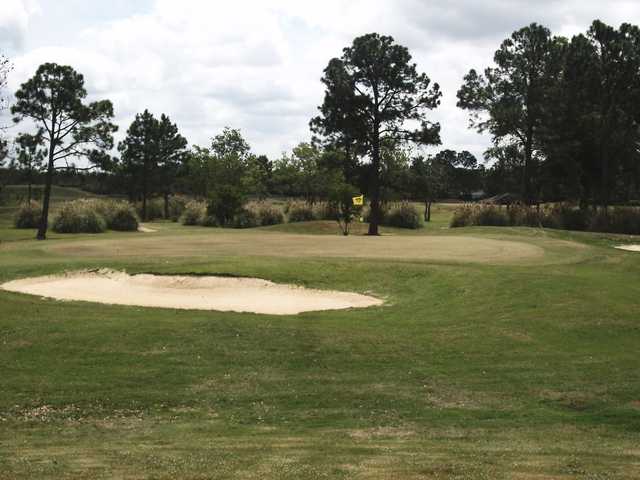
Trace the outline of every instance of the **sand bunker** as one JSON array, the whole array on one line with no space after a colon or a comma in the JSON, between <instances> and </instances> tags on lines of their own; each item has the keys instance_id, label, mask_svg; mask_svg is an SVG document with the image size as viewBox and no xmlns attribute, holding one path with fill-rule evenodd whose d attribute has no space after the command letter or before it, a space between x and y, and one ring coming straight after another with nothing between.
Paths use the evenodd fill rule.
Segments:
<instances>
[{"instance_id":1,"label":"sand bunker","mask_svg":"<svg viewBox=\"0 0 640 480\"><path fill-rule=\"evenodd\" d=\"M630 245L622 245L614 247L617 249L628 251L636 252L640 252L640 244L632 244Z\"/></svg>"},{"instance_id":2,"label":"sand bunker","mask_svg":"<svg viewBox=\"0 0 640 480\"><path fill-rule=\"evenodd\" d=\"M61 275L36 277L12 281L0 285L5 290L42 296L62 300L77 300L111 304L182 309L213 310L284 315L312 311L368 307L382 304L381 299L354 293L317 290L289 285L277 284L263 279L207 276L171 276L142 274L134 275L108 270L65 273Z\"/></svg>"},{"instance_id":3,"label":"sand bunker","mask_svg":"<svg viewBox=\"0 0 640 480\"><path fill-rule=\"evenodd\" d=\"M157 232L157 230L152 228L147 227L142 224L141 223L138 227L138 232L147 233L152 233Z\"/></svg>"}]
</instances>

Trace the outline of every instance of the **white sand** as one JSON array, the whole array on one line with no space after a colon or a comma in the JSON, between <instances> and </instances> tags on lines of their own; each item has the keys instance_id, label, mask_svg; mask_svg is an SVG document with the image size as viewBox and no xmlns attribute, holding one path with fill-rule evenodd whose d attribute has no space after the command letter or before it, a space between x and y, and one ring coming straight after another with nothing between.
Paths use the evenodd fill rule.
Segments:
<instances>
[{"instance_id":1,"label":"white sand","mask_svg":"<svg viewBox=\"0 0 640 480\"><path fill-rule=\"evenodd\" d=\"M146 233L150 233L157 232L157 230L152 228L147 227L142 224L139 224L138 228L138 232Z\"/></svg>"},{"instance_id":2,"label":"white sand","mask_svg":"<svg viewBox=\"0 0 640 480\"><path fill-rule=\"evenodd\" d=\"M628 251L636 252L640 252L640 244L632 244L630 245L622 245L614 247L617 249Z\"/></svg>"},{"instance_id":3,"label":"white sand","mask_svg":"<svg viewBox=\"0 0 640 480\"><path fill-rule=\"evenodd\" d=\"M44 276L11 281L0 285L2 289L14 292L24 293L62 300L77 300L111 304L182 309L211 310L284 315L312 311L368 307L384 303L379 299L355 293L307 289L302 287L278 284L263 279L207 276L170 276L143 274L134 275L108 270L66 273L62 275Z\"/></svg>"}]
</instances>

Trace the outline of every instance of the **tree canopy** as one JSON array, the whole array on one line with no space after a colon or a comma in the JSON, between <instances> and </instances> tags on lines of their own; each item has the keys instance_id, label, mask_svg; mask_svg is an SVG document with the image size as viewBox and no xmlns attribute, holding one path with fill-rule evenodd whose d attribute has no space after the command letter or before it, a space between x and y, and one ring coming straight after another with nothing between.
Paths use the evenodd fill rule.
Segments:
<instances>
[{"instance_id":1,"label":"tree canopy","mask_svg":"<svg viewBox=\"0 0 640 480\"><path fill-rule=\"evenodd\" d=\"M372 33L355 38L351 46L344 48L341 58L333 58L325 69L322 81L325 86L325 95L323 103L319 108L320 114L311 121L312 128L316 133L333 140L337 144L348 145L355 142L366 154L370 162L369 185L371 216L369 234L377 235L381 216L381 147L383 140L399 144L407 142L414 142L427 145L440 143L440 124L429 121L426 117L427 112L439 106L441 93L437 83L432 84L430 78L424 73L419 73L407 48L396 43L392 37Z\"/></svg>"},{"instance_id":2,"label":"tree canopy","mask_svg":"<svg viewBox=\"0 0 640 480\"><path fill-rule=\"evenodd\" d=\"M38 68L34 76L21 85L15 95L16 101L11 108L15 123L27 119L35 123L38 129L43 131L42 139L47 149L47 171L43 202L42 215L37 235L38 239L46 239L50 194L53 175L57 162L65 162L64 168L75 168L74 164L69 162L80 157L85 158L94 166L104 165L110 158L108 153L113 146L113 134L118 128L109 121L113 116L113 106L109 100L101 100L85 104L87 93L84 87L84 77L71 67L46 62Z\"/></svg>"}]
</instances>

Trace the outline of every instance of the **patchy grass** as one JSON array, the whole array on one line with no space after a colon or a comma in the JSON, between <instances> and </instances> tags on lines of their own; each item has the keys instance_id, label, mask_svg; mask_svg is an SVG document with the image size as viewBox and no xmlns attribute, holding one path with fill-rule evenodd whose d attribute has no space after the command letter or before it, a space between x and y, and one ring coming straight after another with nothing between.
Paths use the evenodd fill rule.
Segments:
<instances>
[{"instance_id":1,"label":"patchy grass","mask_svg":"<svg viewBox=\"0 0 640 480\"><path fill-rule=\"evenodd\" d=\"M231 478L632 479L640 477L640 365L636 351L640 340L640 255L609 248L620 238L522 228L464 228L453 231L427 226L420 234L390 232L380 238L332 236L327 223L317 222L294 231L279 226L247 231L226 231L153 222L154 234L108 232L100 236L52 236L50 241L14 240L0 243L0 281L72 269L106 267L138 272L245 275L314 287L369 292L388 299L385 307L279 316L126 307L57 301L0 291L0 479L151 478ZM510 244L539 256L504 255ZM0 224L0 238L8 240L13 230ZM492 256L475 245L498 248ZM445 222L444 208L433 222Z\"/></svg>"}]
</instances>

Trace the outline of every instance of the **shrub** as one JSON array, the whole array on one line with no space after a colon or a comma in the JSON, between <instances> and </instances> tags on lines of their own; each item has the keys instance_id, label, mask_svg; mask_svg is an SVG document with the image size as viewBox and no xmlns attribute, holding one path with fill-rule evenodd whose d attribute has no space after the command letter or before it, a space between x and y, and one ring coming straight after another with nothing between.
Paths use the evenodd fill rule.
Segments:
<instances>
[{"instance_id":1,"label":"shrub","mask_svg":"<svg viewBox=\"0 0 640 480\"><path fill-rule=\"evenodd\" d=\"M511 226L520 226L539 227L543 222L543 217L545 214L544 210L535 207L531 207L520 204L513 204L506 207L507 224Z\"/></svg>"},{"instance_id":2,"label":"shrub","mask_svg":"<svg viewBox=\"0 0 640 480\"><path fill-rule=\"evenodd\" d=\"M471 226L473 225L474 207L468 205L464 205L464 206L457 208L454 212L450 223L450 227L453 228Z\"/></svg>"},{"instance_id":3,"label":"shrub","mask_svg":"<svg viewBox=\"0 0 640 480\"><path fill-rule=\"evenodd\" d=\"M381 223L384 224L385 222L385 218L389 213L390 208L388 204L385 203L380 206L381 219ZM362 213L362 218L365 223L370 223L371 215L371 207L364 207Z\"/></svg>"},{"instance_id":4,"label":"shrub","mask_svg":"<svg viewBox=\"0 0 640 480\"><path fill-rule=\"evenodd\" d=\"M601 209L593 213L589 227L591 231L616 233L631 234L633 235L640 234L640 212L637 208L625 207L618 207L607 210Z\"/></svg>"},{"instance_id":5,"label":"shrub","mask_svg":"<svg viewBox=\"0 0 640 480\"><path fill-rule=\"evenodd\" d=\"M112 230L121 231L137 231L139 226L139 219L132 205L127 202L116 202L112 207L112 209L106 219L108 228Z\"/></svg>"},{"instance_id":6,"label":"shrub","mask_svg":"<svg viewBox=\"0 0 640 480\"><path fill-rule=\"evenodd\" d=\"M178 222L183 213L188 202L189 201L187 197L180 195L174 195L169 198L168 211L169 215L169 219L174 222Z\"/></svg>"},{"instance_id":7,"label":"shrub","mask_svg":"<svg viewBox=\"0 0 640 480\"><path fill-rule=\"evenodd\" d=\"M490 205L476 210L474 216L474 224L481 226L508 226L508 217L504 209L498 206Z\"/></svg>"},{"instance_id":8,"label":"shrub","mask_svg":"<svg viewBox=\"0 0 640 480\"><path fill-rule=\"evenodd\" d=\"M16 228L38 228L41 215L41 205L37 202L32 200L31 202L26 202L21 205L14 217L14 224Z\"/></svg>"},{"instance_id":9,"label":"shrub","mask_svg":"<svg viewBox=\"0 0 640 480\"><path fill-rule=\"evenodd\" d=\"M220 185L211 195L206 210L207 216L212 216L216 218L217 223L221 226L225 226L234 223L234 217L242 212L244 201L244 197L240 188L232 185Z\"/></svg>"},{"instance_id":10,"label":"shrub","mask_svg":"<svg viewBox=\"0 0 640 480\"><path fill-rule=\"evenodd\" d=\"M251 228L256 227L260 225L260 219L258 214L255 210L251 209L244 208L234 216L231 225L235 228Z\"/></svg>"},{"instance_id":11,"label":"shrub","mask_svg":"<svg viewBox=\"0 0 640 480\"><path fill-rule=\"evenodd\" d=\"M193 200L188 202L187 202L183 211L180 218L180 222L184 225L190 225L190 226L203 224L204 226L204 221L206 214L207 207L205 202L201 201Z\"/></svg>"},{"instance_id":12,"label":"shrub","mask_svg":"<svg viewBox=\"0 0 640 480\"><path fill-rule=\"evenodd\" d=\"M111 199L83 199L76 202L82 202L84 208L93 210L104 218L109 229L120 231L137 231L139 224L139 219L134 207L129 202Z\"/></svg>"},{"instance_id":13,"label":"shrub","mask_svg":"<svg viewBox=\"0 0 640 480\"><path fill-rule=\"evenodd\" d=\"M553 207L548 213L552 218L546 222L549 224L554 224L558 228L569 230L576 230L580 231L587 230L590 222L590 212L586 209L579 209L566 204L560 204Z\"/></svg>"},{"instance_id":14,"label":"shrub","mask_svg":"<svg viewBox=\"0 0 640 480\"><path fill-rule=\"evenodd\" d=\"M216 218L216 217L210 215L206 215L206 213L200 218L200 222L196 223L206 227L218 227L220 226Z\"/></svg>"},{"instance_id":15,"label":"shrub","mask_svg":"<svg viewBox=\"0 0 640 480\"><path fill-rule=\"evenodd\" d=\"M313 208L308 202L297 201L291 203L288 208L288 221L291 223L309 221L311 221L315 219Z\"/></svg>"},{"instance_id":16,"label":"shrub","mask_svg":"<svg viewBox=\"0 0 640 480\"><path fill-rule=\"evenodd\" d=\"M313 209L314 213L314 217L319 220L330 220L335 221L339 218L340 214L336 201L332 201L328 202L319 202L314 205ZM349 189L349 193L353 193L353 196L355 196L357 192L355 189ZM331 193L335 195L332 191Z\"/></svg>"},{"instance_id":17,"label":"shrub","mask_svg":"<svg viewBox=\"0 0 640 480\"><path fill-rule=\"evenodd\" d=\"M101 233L105 231L107 227L107 223L104 217L96 210L95 205L91 205L91 201L81 200L74 200L76 201L65 202L58 211L53 221L53 230L58 233Z\"/></svg>"},{"instance_id":18,"label":"shrub","mask_svg":"<svg viewBox=\"0 0 640 480\"><path fill-rule=\"evenodd\" d=\"M140 217L144 220L150 220L159 219L164 217L164 200L160 198L147 198L147 215L144 219L142 203L138 204L137 211Z\"/></svg>"},{"instance_id":19,"label":"shrub","mask_svg":"<svg viewBox=\"0 0 640 480\"><path fill-rule=\"evenodd\" d=\"M265 202L253 202L245 206L246 209L251 210L257 215L259 224L261 226L266 226L284 223L284 214L280 208L273 204Z\"/></svg>"},{"instance_id":20,"label":"shrub","mask_svg":"<svg viewBox=\"0 0 640 480\"><path fill-rule=\"evenodd\" d=\"M636 235L640 233L640 211L636 208L629 208L619 207L613 209L611 217L610 231L614 233L620 233Z\"/></svg>"},{"instance_id":21,"label":"shrub","mask_svg":"<svg viewBox=\"0 0 640 480\"><path fill-rule=\"evenodd\" d=\"M386 215L385 213L383 224L389 226L400 228L417 229L422 227L422 220L417 208L413 205L407 202L404 202L392 208Z\"/></svg>"}]
</instances>

